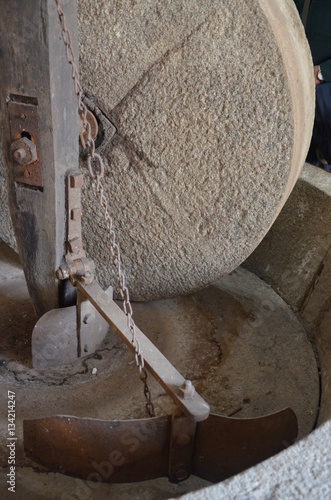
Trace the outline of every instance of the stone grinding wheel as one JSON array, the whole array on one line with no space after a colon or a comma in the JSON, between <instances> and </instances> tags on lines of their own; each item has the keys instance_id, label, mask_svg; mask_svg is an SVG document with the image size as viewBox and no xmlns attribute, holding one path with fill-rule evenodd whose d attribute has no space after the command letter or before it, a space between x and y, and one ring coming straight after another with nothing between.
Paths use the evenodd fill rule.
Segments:
<instances>
[{"instance_id":1,"label":"stone grinding wheel","mask_svg":"<svg viewBox=\"0 0 331 500\"><path fill-rule=\"evenodd\" d=\"M225 0L192 1L174 0L167 2L153 0L116 2L112 0L94 1L79 2L81 70L84 90L116 127L116 135L100 147L106 163L105 186L120 245L132 300L147 300L184 294L209 284L244 261L265 235L284 204L301 170L309 144L313 118L314 96L310 54L294 4L289 0ZM100 281L105 285L112 283L112 267L103 228L96 222L99 210L92 189L84 189L84 233L88 252L96 259Z\"/></svg>"},{"instance_id":2,"label":"stone grinding wheel","mask_svg":"<svg viewBox=\"0 0 331 500\"><path fill-rule=\"evenodd\" d=\"M253 0L248 3L241 0L172 1L150 0L116 2L112 0L78 2L79 14L81 69L84 90L96 105L96 111L104 130L104 140L99 150L105 156L106 168L105 186L120 244L132 299L153 299L186 293L205 286L237 266L249 255L266 233L288 196L301 169L310 140L314 101L310 53L299 18L292 0ZM88 251L97 262L99 278L105 287L114 282L104 231L98 218L99 208L90 189L86 189L84 201L84 232ZM8 201L4 178L4 165L0 164L0 237L15 247L14 237L8 210ZM111 139L108 117L117 127L116 135Z\"/></svg>"}]
</instances>

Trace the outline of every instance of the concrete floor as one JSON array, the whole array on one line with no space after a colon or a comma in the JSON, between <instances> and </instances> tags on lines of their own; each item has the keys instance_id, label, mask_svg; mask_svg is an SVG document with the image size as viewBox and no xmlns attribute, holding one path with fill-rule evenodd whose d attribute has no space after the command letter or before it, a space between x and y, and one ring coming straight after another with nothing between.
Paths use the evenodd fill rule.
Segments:
<instances>
[{"instance_id":1,"label":"concrete floor","mask_svg":"<svg viewBox=\"0 0 331 500\"><path fill-rule=\"evenodd\" d=\"M314 352L302 326L281 298L267 285L246 270L239 269L213 286L186 297L150 303L133 304L136 322L185 377L191 379L200 393L210 404L214 413L244 417L263 415L291 405L299 420L299 439L312 431L318 413L319 391L319 379ZM36 317L28 296L23 274L16 254L5 245L0 243L0 340L0 375L2 387L0 433L0 457L3 468L7 465L8 451L6 447L7 423L5 410L7 390L15 391L17 403L17 498L28 499L169 498L200 489L210 483L193 477L179 485L172 485L165 478L132 485L97 485L46 471L24 457L22 443L22 419L55 414L68 414L110 419L145 418L142 389L131 354L111 331L104 344L97 354L58 369L36 370L32 367L30 336ZM171 412L171 403L158 384L149 378L158 417ZM0 498L7 498L5 468L0 476ZM97 375L92 374L93 368L97 368Z\"/></svg>"}]
</instances>

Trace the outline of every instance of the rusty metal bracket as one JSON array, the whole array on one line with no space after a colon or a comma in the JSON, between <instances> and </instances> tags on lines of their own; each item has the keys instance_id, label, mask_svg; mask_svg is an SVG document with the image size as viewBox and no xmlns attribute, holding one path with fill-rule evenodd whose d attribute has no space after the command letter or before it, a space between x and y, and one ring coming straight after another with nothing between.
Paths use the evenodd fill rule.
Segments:
<instances>
[{"instance_id":1,"label":"rusty metal bracket","mask_svg":"<svg viewBox=\"0 0 331 500\"><path fill-rule=\"evenodd\" d=\"M13 170L15 182L29 186L43 188L42 169L40 158L40 145L38 115L38 107L37 100L30 97L16 96L11 95L10 100L7 105L8 110L11 138L11 149L13 156Z\"/></svg>"},{"instance_id":2,"label":"rusty metal bracket","mask_svg":"<svg viewBox=\"0 0 331 500\"><path fill-rule=\"evenodd\" d=\"M57 271L57 275L58 279L62 280L70 278L74 280L81 279L85 283L91 283L94 278L95 265L93 260L88 258L83 248L81 229L81 218L82 214L81 207L81 191L84 180L83 174L79 171L74 171L69 173L66 180L67 196L67 252L65 256L65 260L61 265Z\"/></svg>"},{"instance_id":3,"label":"rusty metal bracket","mask_svg":"<svg viewBox=\"0 0 331 500\"><path fill-rule=\"evenodd\" d=\"M250 467L284 449L295 441L298 429L296 416L290 408L258 418L238 419L209 414L209 406L195 390L192 384L181 375L143 333L137 328L146 367L174 401L175 407L172 417L167 416L137 421L111 421L62 416L57 416L41 419L24 421L24 445L27 455L50 469L81 478L109 482L131 482L167 476L172 483L183 481L193 474L211 481L219 481ZM86 299L122 339L129 348L134 352L126 315L102 289L96 281L86 284L72 274L71 278L78 290L79 301ZM77 435L81 443L77 448ZM129 449L127 443L135 443Z\"/></svg>"},{"instance_id":4,"label":"rusty metal bracket","mask_svg":"<svg viewBox=\"0 0 331 500\"><path fill-rule=\"evenodd\" d=\"M78 357L85 356L92 353L100 346L108 331L109 327L107 323L82 293L77 292L76 306L66 307L49 311L41 317L33 329L32 338L32 359L34 368L45 368L68 364ZM59 280L66 280L70 277L73 282L80 280L87 284L93 282L95 266L93 260L87 257L83 247L81 231L81 190L84 179L80 171L76 170L69 173L66 178L67 224L66 254L63 261L56 274ZM106 295L112 297L112 287L106 291ZM63 326L59 332L59 321Z\"/></svg>"}]
</instances>

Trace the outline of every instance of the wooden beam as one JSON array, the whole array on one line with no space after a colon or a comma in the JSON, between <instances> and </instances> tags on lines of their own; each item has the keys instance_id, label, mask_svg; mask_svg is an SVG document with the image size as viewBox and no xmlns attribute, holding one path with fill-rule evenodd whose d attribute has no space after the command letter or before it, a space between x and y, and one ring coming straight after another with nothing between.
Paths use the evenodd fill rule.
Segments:
<instances>
[{"instance_id":1,"label":"wooden beam","mask_svg":"<svg viewBox=\"0 0 331 500\"><path fill-rule=\"evenodd\" d=\"M67 172L78 168L78 115L77 100L71 75L71 68L66 60L60 25L57 14L55 0L0 0L1 15L0 20L0 112L3 152L5 162L11 214L20 255L30 295L38 315L59 306L59 283L55 276L65 251L66 222L65 201L65 179ZM38 159L27 167L21 166L15 159L12 143L21 137L25 137L36 145ZM65 1L64 9L78 58L76 0ZM15 155L20 160L21 150ZM30 121L33 117L34 127Z\"/></svg>"}]
</instances>

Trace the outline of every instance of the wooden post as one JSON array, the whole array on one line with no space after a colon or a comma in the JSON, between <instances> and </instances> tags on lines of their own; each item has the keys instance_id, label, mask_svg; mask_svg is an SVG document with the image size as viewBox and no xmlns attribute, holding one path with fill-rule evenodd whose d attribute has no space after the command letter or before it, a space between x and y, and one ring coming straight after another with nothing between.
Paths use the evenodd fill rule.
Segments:
<instances>
[{"instance_id":1,"label":"wooden post","mask_svg":"<svg viewBox=\"0 0 331 500\"><path fill-rule=\"evenodd\" d=\"M1 132L11 213L18 247L30 295L39 316L59 305L59 283L55 275L65 252L66 221L65 202L65 177L68 171L78 169L78 108L70 67L67 62L55 0L0 0L1 15L0 20L0 110ZM63 0L63 8L72 37L75 50L78 58L76 0Z\"/></svg>"}]
</instances>

